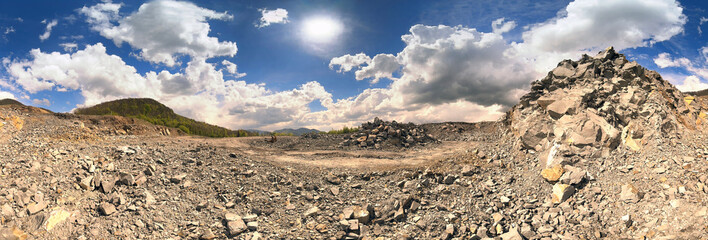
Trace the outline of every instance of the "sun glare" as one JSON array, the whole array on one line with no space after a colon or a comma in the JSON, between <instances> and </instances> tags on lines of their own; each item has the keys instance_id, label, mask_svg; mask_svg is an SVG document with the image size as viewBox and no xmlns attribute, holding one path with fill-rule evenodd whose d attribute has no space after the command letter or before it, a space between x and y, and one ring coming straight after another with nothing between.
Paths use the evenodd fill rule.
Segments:
<instances>
[{"instance_id":1,"label":"sun glare","mask_svg":"<svg viewBox=\"0 0 708 240\"><path fill-rule=\"evenodd\" d=\"M328 17L313 17L305 20L302 26L302 32L304 40L309 42L322 44L329 43L334 40L342 33L343 29L342 23L335 19Z\"/></svg>"}]
</instances>

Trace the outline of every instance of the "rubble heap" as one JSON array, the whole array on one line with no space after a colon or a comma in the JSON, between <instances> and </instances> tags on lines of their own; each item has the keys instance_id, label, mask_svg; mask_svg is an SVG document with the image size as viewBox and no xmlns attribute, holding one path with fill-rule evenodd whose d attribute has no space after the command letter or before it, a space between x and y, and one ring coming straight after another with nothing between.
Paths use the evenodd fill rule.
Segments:
<instances>
[{"instance_id":1,"label":"rubble heap","mask_svg":"<svg viewBox=\"0 0 708 240\"><path fill-rule=\"evenodd\" d=\"M342 146L358 146L364 148L381 148L383 144L389 144L404 147L410 147L418 145L424 145L433 142L438 142L430 134L426 134L425 129L412 123L403 124L395 121L384 121L376 117L373 122L367 122L362 124L358 132L350 135L344 141L339 144Z\"/></svg>"},{"instance_id":2,"label":"rubble heap","mask_svg":"<svg viewBox=\"0 0 708 240\"><path fill-rule=\"evenodd\" d=\"M624 151L640 152L644 148L664 145L683 136L690 130L706 130L706 108L700 100L681 92L660 76L657 72L645 69L636 62L629 62L623 54L618 54L611 46L594 57L583 55L579 61L564 60L544 78L532 83L531 92L522 97L520 103L509 112L506 119L512 131L519 136L521 148L538 153L537 157L542 170L539 174L548 182L554 184L550 196L550 202L554 204L562 203L572 196L579 185L592 178L592 174L576 165L584 159L609 157L612 151L622 147ZM630 184L622 187L621 199L639 200L637 189Z\"/></svg>"},{"instance_id":3,"label":"rubble heap","mask_svg":"<svg viewBox=\"0 0 708 240\"><path fill-rule=\"evenodd\" d=\"M583 55L579 61L564 60L544 78L532 83L531 92L522 97L520 102L507 114L507 120L514 132L520 137L522 148L540 152L539 159L542 165L549 167L577 157L593 157L608 156L611 151L621 146L637 151L648 145L656 145L686 130L706 129L706 109L699 100L681 92L660 76L657 72L645 69L636 62L629 62L623 54L618 54L611 46L594 57Z\"/></svg>"}]
</instances>

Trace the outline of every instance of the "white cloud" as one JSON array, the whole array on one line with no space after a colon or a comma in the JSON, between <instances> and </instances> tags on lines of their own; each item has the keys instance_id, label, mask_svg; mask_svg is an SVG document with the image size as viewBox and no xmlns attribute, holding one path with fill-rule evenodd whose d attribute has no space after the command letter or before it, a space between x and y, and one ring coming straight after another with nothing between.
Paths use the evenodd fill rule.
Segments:
<instances>
[{"instance_id":1,"label":"white cloud","mask_svg":"<svg viewBox=\"0 0 708 240\"><path fill-rule=\"evenodd\" d=\"M75 43L63 43L59 44L64 50L66 52L72 52L78 49L78 45Z\"/></svg>"},{"instance_id":2,"label":"white cloud","mask_svg":"<svg viewBox=\"0 0 708 240\"><path fill-rule=\"evenodd\" d=\"M146 78L137 73L135 68L126 64L119 56L106 54L106 48L100 43L93 45L88 45L83 49L70 54L64 54L57 52L45 53L38 49L30 50L31 60L16 60L9 63L6 67L9 73L14 79L15 83L30 93L61 87L71 90L80 90L85 99L85 104L90 105L122 97L147 96L152 97L156 96L155 90L160 83L155 80Z\"/></svg>"},{"instance_id":3,"label":"white cloud","mask_svg":"<svg viewBox=\"0 0 708 240\"><path fill-rule=\"evenodd\" d=\"M283 24L288 23L288 12L286 9L278 8L274 10L270 10L263 8L265 9L259 9L260 13L261 11L262 16L259 21L259 23L255 25L256 27L260 28L268 26L272 24Z\"/></svg>"},{"instance_id":4,"label":"white cloud","mask_svg":"<svg viewBox=\"0 0 708 240\"><path fill-rule=\"evenodd\" d=\"M8 92L0 91L0 99L16 99L13 94Z\"/></svg>"},{"instance_id":5,"label":"white cloud","mask_svg":"<svg viewBox=\"0 0 708 240\"><path fill-rule=\"evenodd\" d=\"M99 31L113 27L111 22L119 19L119 11L123 4L116 3L106 2L104 3L100 3L90 7L85 6L78 10L78 12L86 16L89 24L94 31Z\"/></svg>"},{"instance_id":6,"label":"white cloud","mask_svg":"<svg viewBox=\"0 0 708 240\"><path fill-rule=\"evenodd\" d=\"M708 64L708 46L707 46L700 48L700 52L705 61L706 64Z\"/></svg>"},{"instance_id":7,"label":"white cloud","mask_svg":"<svg viewBox=\"0 0 708 240\"><path fill-rule=\"evenodd\" d=\"M655 58L654 59L654 63L661 68L674 67L687 66L691 65L691 61L689 59L685 58L679 58L674 60L669 53L661 53Z\"/></svg>"},{"instance_id":8,"label":"white cloud","mask_svg":"<svg viewBox=\"0 0 708 240\"><path fill-rule=\"evenodd\" d=\"M318 82L308 82L295 89L276 92L270 91L262 84L250 84L243 81L225 80L222 71L217 70L214 64L206 62L204 58L196 58L189 62L183 72L173 73L167 71L155 72L151 71L140 75L133 66L128 65L118 56L106 53L106 49L100 42L86 47L73 53L43 52L39 49L34 49L30 52L31 60L10 60L5 58L3 62L14 84L18 85L22 90L31 93L53 89L57 91L76 90L84 97L84 102L77 107L94 105L103 102L126 97L147 97L156 99L173 108L176 112L199 120L232 128L253 128L274 129L295 124L303 121L309 112L308 103L318 100L324 104L331 104L332 96Z\"/></svg>"},{"instance_id":9,"label":"white cloud","mask_svg":"<svg viewBox=\"0 0 708 240\"><path fill-rule=\"evenodd\" d=\"M335 66L340 66L336 71L339 73L348 72L355 68L357 68L364 64L368 64L372 61L370 57L363 53L359 53L355 55L349 54L338 57L333 58L330 60L329 67L330 69L334 70Z\"/></svg>"},{"instance_id":10,"label":"white cloud","mask_svg":"<svg viewBox=\"0 0 708 240\"><path fill-rule=\"evenodd\" d=\"M492 25L493 33L500 34L502 34L510 31L514 28L516 27L516 23L513 21L505 21L505 18L500 18L492 22Z\"/></svg>"},{"instance_id":11,"label":"white cloud","mask_svg":"<svg viewBox=\"0 0 708 240\"><path fill-rule=\"evenodd\" d=\"M6 27L4 33L4 35L8 35L7 34L15 32L15 30L13 26L9 26L11 27Z\"/></svg>"},{"instance_id":12,"label":"white cloud","mask_svg":"<svg viewBox=\"0 0 708 240\"><path fill-rule=\"evenodd\" d=\"M559 16L542 23L531 25L528 31L522 33L523 43L515 44L520 57L524 57L534 61L539 72L547 71L562 59L575 58L583 53L596 52L610 46L614 46L618 50L629 48L640 47L667 40L676 35L683 32L683 27L688 18L682 13L682 8L676 0L634 0L612 1L590 0L578 0L570 3L566 8L559 12Z\"/></svg>"},{"instance_id":13,"label":"white cloud","mask_svg":"<svg viewBox=\"0 0 708 240\"><path fill-rule=\"evenodd\" d=\"M235 79L241 78L247 75L246 73L239 73L238 70L237 65L227 60L223 60L222 63L229 74L230 73Z\"/></svg>"},{"instance_id":14,"label":"white cloud","mask_svg":"<svg viewBox=\"0 0 708 240\"><path fill-rule=\"evenodd\" d=\"M51 104L51 103L48 99L44 98L45 99L33 99L32 102L34 105L39 105L50 106Z\"/></svg>"},{"instance_id":15,"label":"white cloud","mask_svg":"<svg viewBox=\"0 0 708 240\"><path fill-rule=\"evenodd\" d=\"M669 53L661 53L654 59L654 63L661 68L676 67L681 67L695 75L696 75L704 79L708 79L708 67L703 64L695 64L687 58L681 58L673 59Z\"/></svg>"},{"instance_id":16,"label":"white cloud","mask_svg":"<svg viewBox=\"0 0 708 240\"><path fill-rule=\"evenodd\" d=\"M694 76L689 76L685 78L681 84L675 84L675 85L680 91L685 92L690 92L699 91L703 90L708 89L708 83L701 82L701 81L698 77Z\"/></svg>"},{"instance_id":17,"label":"white cloud","mask_svg":"<svg viewBox=\"0 0 708 240\"><path fill-rule=\"evenodd\" d=\"M45 32L41 35L39 37L40 40L43 41L49 38L51 34L52 29L58 24L58 21L56 20L57 19L49 21L48 23L46 19L41 22L47 24Z\"/></svg>"},{"instance_id":18,"label":"white cloud","mask_svg":"<svg viewBox=\"0 0 708 240\"><path fill-rule=\"evenodd\" d=\"M397 60L395 56L391 54L378 54L369 62L367 66L363 67L355 72L356 80L371 79L371 83L376 83L382 78L388 78L393 80L397 80L391 75L401 67Z\"/></svg>"},{"instance_id":19,"label":"white cloud","mask_svg":"<svg viewBox=\"0 0 708 240\"><path fill-rule=\"evenodd\" d=\"M80 12L87 16L87 22L92 25L92 29L99 32L103 36L114 41L119 46L125 42L129 44L134 48L140 49L140 57L153 63L163 63L169 66L173 66L178 63L177 58L181 55L188 55L194 58L209 58L219 56L234 56L237 51L236 43L227 41L220 42L217 38L208 36L210 30L209 19L228 20L234 18L225 12L221 13L199 7L193 3L169 0L156 0L141 5L137 12L123 18L117 17L120 5L114 5L99 4L95 6L82 8ZM112 20L118 18L118 25L113 25Z\"/></svg>"},{"instance_id":20,"label":"white cloud","mask_svg":"<svg viewBox=\"0 0 708 240\"><path fill-rule=\"evenodd\" d=\"M341 99L329 104L321 104L328 110L309 114L316 124L333 123L332 126L353 125L377 116L400 121L426 122L431 121L469 121L494 120L501 116L505 106L515 104L534 76L533 72L526 63L503 54L511 48L499 33L486 33L460 26L454 27L416 25L410 28L410 33L402 36L405 46L403 50L395 55L389 54L378 54L365 67L357 64L355 56L347 55L332 59L332 66L341 65L340 72L357 68L357 79L372 77L391 77L391 73L398 70L402 73L399 78L394 79L389 87L366 89L356 97ZM384 65L391 67L380 67Z\"/></svg>"}]
</instances>

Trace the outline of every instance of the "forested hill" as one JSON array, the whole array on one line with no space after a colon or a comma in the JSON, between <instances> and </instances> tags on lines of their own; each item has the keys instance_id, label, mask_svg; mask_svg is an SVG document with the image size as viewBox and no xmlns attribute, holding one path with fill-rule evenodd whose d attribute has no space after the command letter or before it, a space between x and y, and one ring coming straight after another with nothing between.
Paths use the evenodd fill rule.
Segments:
<instances>
[{"instance_id":1,"label":"forested hill","mask_svg":"<svg viewBox=\"0 0 708 240\"><path fill-rule=\"evenodd\" d=\"M84 115L114 115L141 119L149 122L153 124L165 126L179 129L189 134L211 137L229 137L258 136L258 133L244 130L232 130L218 126L194 120L177 114L171 109L158 101L148 98L129 98L106 102L87 108L82 108L75 110L75 114Z\"/></svg>"}]
</instances>

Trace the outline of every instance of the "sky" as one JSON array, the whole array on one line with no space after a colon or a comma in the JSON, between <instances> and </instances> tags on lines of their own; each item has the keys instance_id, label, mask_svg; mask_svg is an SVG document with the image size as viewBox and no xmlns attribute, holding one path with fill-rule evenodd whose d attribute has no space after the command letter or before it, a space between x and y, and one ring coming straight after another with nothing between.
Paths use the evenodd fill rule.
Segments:
<instances>
[{"instance_id":1,"label":"sky","mask_svg":"<svg viewBox=\"0 0 708 240\"><path fill-rule=\"evenodd\" d=\"M358 125L375 117L402 122L485 121L498 119L528 90L531 82L543 77L563 59L578 59L584 54L594 55L610 46L647 68L658 72L682 91L693 91L708 88L708 2L664 0L556 0L542 1L520 0L490 1L463 0L343 1L183 1L165 0L143 1L0 1L0 98L12 98L26 104L63 112L121 98L144 97L156 99L182 115L228 128L269 130L304 127L326 130Z\"/></svg>"}]
</instances>

